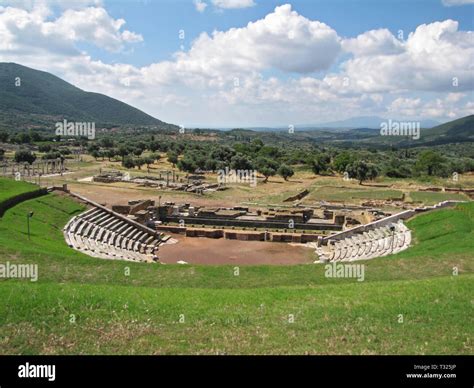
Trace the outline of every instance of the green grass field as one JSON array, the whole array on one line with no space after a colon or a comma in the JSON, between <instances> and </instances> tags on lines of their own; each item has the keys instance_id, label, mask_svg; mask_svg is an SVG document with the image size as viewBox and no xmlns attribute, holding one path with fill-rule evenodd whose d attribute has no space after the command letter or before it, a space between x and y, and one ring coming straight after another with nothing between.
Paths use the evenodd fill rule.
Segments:
<instances>
[{"instance_id":1,"label":"green grass field","mask_svg":"<svg viewBox=\"0 0 474 388\"><path fill-rule=\"evenodd\" d=\"M465 195L456 193L452 193L446 192L448 193L438 192L410 192L409 197L415 202L421 202L427 205L433 205L446 200L454 200L465 201L468 199Z\"/></svg>"},{"instance_id":2,"label":"green grass field","mask_svg":"<svg viewBox=\"0 0 474 388\"><path fill-rule=\"evenodd\" d=\"M350 201L351 199L368 200L384 200L395 199L402 200L402 192L398 190L383 189L360 186L362 187L342 189L337 187L329 187L325 186L323 187L318 187L313 191L309 195L305 200L308 201L318 201L322 200L331 201Z\"/></svg>"},{"instance_id":3,"label":"green grass field","mask_svg":"<svg viewBox=\"0 0 474 388\"><path fill-rule=\"evenodd\" d=\"M39 281L0 279L0 354L7 354L259 354L472 354L474 329L472 295L474 276L474 203L420 215L407 222L414 231L415 247L397 255L364 262L365 266L365 282L352 279L329 279L324 276L324 265L240 267L240 276L234 276L233 266L187 266L131 263L90 258L65 246L61 229L72 216L85 209L66 197L51 195L24 202L7 211L0 221L0 262L39 264ZM27 240L25 214L29 211L36 212L31 221L31 241ZM453 276L453 267L459 268L459 275ZM125 275L126 266L130 269L130 276Z\"/></svg>"},{"instance_id":4,"label":"green grass field","mask_svg":"<svg viewBox=\"0 0 474 388\"><path fill-rule=\"evenodd\" d=\"M0 178L0 203L10 198L23 193L37 190L39 188L31 183L20 181L12 184L12 179Z\"/></svg>"}]
</instances>

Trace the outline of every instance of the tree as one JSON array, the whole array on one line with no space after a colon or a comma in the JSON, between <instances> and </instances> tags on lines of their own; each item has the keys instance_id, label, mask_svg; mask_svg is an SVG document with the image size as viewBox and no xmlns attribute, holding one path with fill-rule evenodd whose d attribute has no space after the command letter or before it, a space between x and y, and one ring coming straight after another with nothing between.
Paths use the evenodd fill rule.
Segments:
<instances>
[{"instance_id":1,"label":"tree","mask_svg":"<svg viewBox=\"0 0 474 388\"><path fill-rule=\"evenodd\" d=\"M50 152L52 148L51 145L47 144L43 144L38 147L39 152L46 153Z\"/></svg>"},{"instance_id":2,"label":"tree","mask_svg":"<svg viewBox=\"0 0 474 388\"><path fill-rule=\"evenodd\" d=\"M5 152L5 150L0 148L0 161L3 161Z\"/></svg>"},{"instance_id":3,"label":"tree","mask_svg":"<svg viewBox=\"0 0 474 388\"><path fill-rule=\"evenodd\" d=\"M210 158L206 160L204 169L207 171L213 171L217 170L218 162L217 160Z\"/></svg>"},{"instance_id":4,"label":"tree","mask_svg":"<svg viewBox=\"0 0 474 388\"><path fill-rule=\"evenodd\" d=\"M319 175L323 172L327 171L329 168L330 158L328 155L324 154L319 154L312 160L311 161L311 168L314 174Z\"/></svg>"},{"instance_id":5,"label":"tree","mask_svg":"<svg viewBox=\"0 0 474 388\"><path fill-rule=\"evenodd\" d=\"M264 179L263 183L266 183L268 180L270 176L274 176L276 174L276 170L273 168L266 166L262 167L259 170L262 175L264 175L265 179Z\"/></svg>"},{"instance_id":6,"label":"tree","mask_svg":"<svg viewBox=\"0 0 474 388\"><path fill-rule=\"evenodd\" d=\"M87 148L87 152L90 154L95 151L99 151L100 149L99 145L94 143L94 144L89 145Z\"/></svg>"},{"instance_id":7,"label":"tree","mask_svg":"<svg viewBox=\"0 0 474 388\"><path fill-rule=\"evenodd\" d=\"M264 146L259 149L258 154L261 156L263 156L271 158L279 158L281 155L281 149L277 147L273 146Z\"/></svg>"},{"instance_id":8,"label":"tree","mask_svg":"<svg viewBox=\"0 0 474 388\"><path fill-rule=\"evenodd\" d=\"M36 155L27 150L20 150L16 152L14 156L14 159L17 163L26 162L30 164L32 164L36 159Z\"/></svg>"},{"instance_id":9,"label":"tree","mask_svg":"<svg viewBox=\"0 0 474 388\"><path fill-rule=\"evenodd\" d=\"M253 170L253 164L251 160L245 156L241 154L237 154L231 158L231 164L230 162L231 169L240 170Z\"/></svg>"},{"instance_id":10,"label":"tree","mask_svg":"<svg viewBox=\"0 0 474 388\"><path fill-rule=\"evenodd\" d=\"M172 151L167 153L167 159L170 164L171 162L174 168L175 166L178 161L178 154Z\"/></svg>"},{"instance_id":11,"label":"tree","mask_svg":"<svg viewBox=\"0 0 474 388\"><path fill-rule=\"evenodd\" d=\"M375 179L378 175L378 171L374 165L367 163L363 161L356 161L347 166L347 171L350 177L358 180L361 185L363 181Z\"/></svg>"},{"instance_id":12,"label":"tree","mask_svg":"<svg viewBox=\"0 0 474 388\"><path fill-rule=\"evenodd\" d=\"M157 153L154 153L150 155L151 159L152 157L154 161L159 161L161 159L161 155Z\"/></svg>"},{"instance_id":13,"label":"tree","mask_svg":"<svg viewBox=\"0 0 474 388\"><path fill-rule=\"evenodd\" d=\"M430 150L425 150L420 153L415 164L416 169L425 173L430 176L434 175L438 175L442 174L443 168L444 162L445 164L445 159L440 155L434 151Z\"/></svg>"},{"instance_id":14,"label":"tree","mask_svg":"<svg viewBox=\"0 0 474 388\"><path fill-rule=\"evenodd\" d=\"M178 161L177 164L178 168L182 171L188 172L190 173L194 173L198 167L194 159L190 158L189 156L185 156L185 157Z\"/></svg>"},{"instance_id":15,"label":"tree","mask_svg":"<svg viewBox=\"0 0 474 388\"><path fill-rule=\"evenodd\" d=\"M107 157L109 161L116 156L118 151L117 150L112 148L113 149L108 149L105 153L105 154Z\"/></svg>"},{"instance_id":16,"label":"tree","mask_svg":"<svg viewBox=\"0 0 474 388\"><path fill-rule=\"evenodd\" d=\"M136 147L140 149L142 152L147 148L146 144L142 141L141 141L137 143Z\"/></svg>"},{"instance_id":17,"label":"tree","mask_svg":"<svg viewBox=\"0 0 474 388\"><path fill-rule=\"evenodd\" d=\"M251 145L254 151L257 152L261 149L264 145L263 141L259 138L255 138L257 139L252 140Z\"/></svg>"},{"instance_id":18,"label":"tree","mask_svg":"<svg viewBox=\"0 0 474 388\"><path fill-rule=\"evenodd\" d=\"M146 160L143 158L138 158L136 159L135 159L134 163L136 167L138 167L139 170L141 170L141 167L146 164Z\"/></svg>"},{"instance_id":19,"label":"tree","mask_svg":"<svg viewBox=\"0 0 474 388\"><path fill-rule=\"evenodd\" d=\"M339 154L334 158L333 165L334 168L337 172L342 173L347 171L347 167L355 161L353 156L349 153L345 151Z\"/></svg>"},{"instance_id":20,"label":"tree","mask_svg":"<svg viewBox=\"0 0 474 388\"><path fill-rule=\"evenodd\" d=\"M155 159L156 158L152 156L148 156L143 159L145 163L146 164L148 169L150 168L150 165L154 163Z\"/></svg>"},{"instance_id":21,"label":"tree","mask_svg":"<svg viewBox=\"0 0 474 388\"><path fill-rule=\"evenodd\" d=\"M279 166L277 162L271 159L263 157L259 157L257 160L257 168L258 170L265 178L263 182L265 183L267 182L269 177L272 176L276 175L276 171L278 170Z\"/></svg>"},{"instance_id":22,"label":"tree","mask_svg":"<svg viewBox=\"0 0 474 388\"><path fill-rule=\"evenodd\" d=\"M136 157L139 157L143 152L143 150L141 148L137 147L133 149L132 152Z\"/></svg>"},{"instance_id":23,"label":"tree","mask_svg":"<svg viewBox=\"0 0 474 388\"><path fill-rule=\"evenodd\" d=\"M391 167L391 166L386 169L385 174L387 177L394 178L407 178L411 176L411 172L410 169L406 166L403 165L397 168L395 167Z\"/></svg>"},{"instance_id":24,"label":"tree","mask_svg":"<svg viewBox=\"0 0 474 388\"><path fill-rule=\"evenodd\" d=\"M57 159L61 158L61 154L59 151L55 150L51 150L51 151L43 155L42 159L45 160L50 160Z\"/></svg>"},{"instance_id":25,"label":"tree","mask_svg":"<svg viewBox=\"0 0 474 388\"><path fill-rule=\"evenodd\" d=\"M99 143L100 143L101 147L106 148L113 148L114 146L114 141L112 139L108 138L102 138Z\"/></svg>"},{"instance_id":26,"label":"tree","mask_svg":"<svg viewBox=\"0 0 474 388\"><path fill-rule=\"evenodd\" d=\"M122 164L125 168L129 169L133 169L135 167L135 163L133 159L130 157L126 157L125 159L124 157Z\"/></svg>"},{"instance_id":27,"label":"tree","mask_svg":"<svg viewBox=\"0 0 474 388\"><path fill-rule=\"evenodd\" d=\"M9 137L8 133L4 132L0 132L0 142L7 143L9 138Z\"/></svg>"},{"instance_id":28,"label":"tree","mask_svg":"<svg viewBox=\"0 0 474 388\"><path fill-rule=\"evenodd\" d=\"M31 131L30 133L30 137L31 141L35 142L39 142L43 140L41 135L40 133Z\"/></svg>"},{"instance_id":29,"label":"tree","mask_svg":"<svg viewBox=\"0 0 474 388\"><path fill-rule=\"evenodd\" d=\"M95 150L91 152L91 156L94 157L95 160L97 160L101 155L100 151L96 150Z\"/></svg>"},{"instance_id":30,"label":"tree","mask_svg":"<svg viewBox=\"0 0 474 388\"><path fill-rule=\"evenodd\" d=\"M211 158L216 160L230 163L231 158L236 155L236 151L233 149L227 146L221 146L211 151L210 156Z\"/></svg>"},{"instance_id":31,"label":"tree","mask_svg":"<svg viewBox=\"0 0 474 388\"><path fill-rule=\"evenodd\" d=\"M125 158L129 153L128 148L124 146L120 146L118 150L118 155L120 155L122 159L122 164L124 164L124 160Z\"/></svg>"},{"instance_id":32,"label":"tree","mask_svg":"<svg viewBox=\"0 0 474 388\"><path fill-rule=\"evenodd\" d=\"M294 170L290 167L284 164L282 164L277 171L278 175L279 175L284 178L285 181L287 181L290 176L291 178L294 174Z\"/></svg>"},{"instance_id":33,"label":"tree","mask_svg":"<svg viewBox=\"0 0 474 388\"><path fill-rule=\"evenodd\" d=\"M150 142L148 147L150 151L155 152L159 150L160 150L160 143L156 141L152 141Z\"/></svg>"},{"instance_id":34,"label":"tree","mask_svg":"<svg viewBox=\"0 0 474 388\"><path fill-rule=\"evenodd\" d=\"M27 133L20 133L22 134L18 134L16 138L16 143L21 144L27 144L31 143L31 136Z\"/></svg>"}]
</instances>

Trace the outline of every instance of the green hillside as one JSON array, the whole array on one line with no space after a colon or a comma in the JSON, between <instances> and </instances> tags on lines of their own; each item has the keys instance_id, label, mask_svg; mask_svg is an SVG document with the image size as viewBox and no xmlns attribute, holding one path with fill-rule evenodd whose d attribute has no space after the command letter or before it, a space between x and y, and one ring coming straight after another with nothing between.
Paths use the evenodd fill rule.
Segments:
<instances>
[{"instance_id":1,"label":"green hillside","mask_svg":"<svg viewBox=\"0 0 474 388\"><path fill-rule=\"evenodd\" d=\"M432 140L441 141L445 138L456 138L461 140L465 140L469 139L474 142L474 115L470 115L465 117L437 126L433 128L422 131L422 140Z\"/></svg>"},{"instance_id":2,"label":"green hillside","mask_svg":"<svg viewBox=\"0 0 474 388\"><path fill-rule=\"evenodd\" d=\"M456 143L470 142L474 142L474 115L470 115L432 128L420 128L420 138L416 140L410 137L402 136L380 136L380 129L359 128L357 129L312 129L299 129L290 135L284 130L273 131L256 131L241 129L235 129L227 131L217 131L217 135L225 139L245 139L249 141L256 138L262 139L265 144L279 144L283 146L290 144L323 143L341 147L376 147L379 149L388 149L393 146L402 147L417 147L432 146Z\"/></svg>"},{"instance_id":3,"label":"green hillside","mask_svg":"<svg viewBox=\"0 0 474 388\"><path fill-rule=\"evenodd\" d=\"M344 145L349 146L356 144L381 148L390 146L394 146L402 148L407 147L416 147L437 146L446 144L470 142L474 142L474 115L470 115L459 119L442 124L432 128L420 128L420 139L414 139L409 136L383 136L379 135L379 130L374 129L370 130L360 130L358 129L349 131L345 138L334 136L333 143L340 146Z\"/></svg>"},{"instance_id":4,"label":"green hillside","mask_svg":"<svg viewBox=\"0 0 474 388\"><path fill-rule=\"evenodd\" d=\"M21 181L12 183L12 179L0 178L0 203L10 198L18 195L24 193L37 190L38 187L30 183Z\"/></svg>"},{"instance_id":5,"label":"green hillside","mask_svg":"<svg viewBox=\"0 0 474 388\"><path fill-rule=\"evenodd\" d=\"M0 126L14 130L33 125L44 125L54 127L54 123L63 119L71 121L83 121L94 122L98 125L151 125L166 128L171 126L125 103L101 94L88 92L82 90L49 73L33 69L13 63L0 63ZM21 81L20 87L14 84L18 76Z\"/></svg>"},{"instance_id":6,"label":"green hillside","mask_svg":"<svg viewBox=\"0 0 474 388\"><path fill-rule=\"evenodd\" d=\"M470 293L474 279L474 203L461 204L455 209L447 209L419 215L407 223L414 232L414 247L397 255L365 262L365 282L352 279L329 279L324 276L324 265L240 267L240 276L234 276L233 266L191 266L144 264L90 258L67 247L62 236L62 228L72 216L83 211L84 207L65 196L50 195L24 202L7 211L0 221L0 262L39 264L39 282L0 278L0 333L2 354L172 354L176 353L197 354L235 353L252 354L296 353L341 354L472 354L474 328ZM27 240L25 216L29 211L35 211L31 223L31 241ZM459 268L459 275L453 276L453 267ZM130 267L130 276L125 275L125 267ZM403 323L398 322L402 313Z\"/></svg>"}]
</instances>

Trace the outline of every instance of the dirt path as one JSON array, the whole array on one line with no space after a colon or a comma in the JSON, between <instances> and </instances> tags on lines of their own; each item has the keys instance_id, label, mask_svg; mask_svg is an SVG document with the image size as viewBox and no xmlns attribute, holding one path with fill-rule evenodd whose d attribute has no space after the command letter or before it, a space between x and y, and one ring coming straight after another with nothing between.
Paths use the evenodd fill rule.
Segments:
<instances>
[{"instance_id":1,"label":"dirt path","mask_svg":"<svg viewBox=\"0 0 474 388\"><path fill-rule=\"evenodd\" d=\"M286 243L247 241L220 239L196 238L172 234L171 236L179 242L176 244L161 246L158 255L161 262L169 264L176 264L176 262L181 260L191 264L220 265L224 264L233 265L290 265L312 263L315 259L312 249L299 246L292 246Z\"/></svg>"}]
</instances>

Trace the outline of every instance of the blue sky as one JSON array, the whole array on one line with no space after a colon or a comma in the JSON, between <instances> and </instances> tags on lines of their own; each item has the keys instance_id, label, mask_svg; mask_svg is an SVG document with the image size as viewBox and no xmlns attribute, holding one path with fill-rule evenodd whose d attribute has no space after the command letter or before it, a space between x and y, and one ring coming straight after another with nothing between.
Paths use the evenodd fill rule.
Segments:
<instances>
[{"instance_id":1,"label":"blue sky","mask_svg":"<svg viewBox=\"0 0 474 388\"><path fill-rule=\"evenodd\" d=\"M15 62L52 73L85 90L103 93L126 102L162 120L189 127L282 126L325 122L361 116L378 116L395 119L448 121L474 112L474 0L297 0L293 1L249 0L0 0L0 61ZM182 41L179 35L181 29L186 36Z\"/></svg>"},{"instance_id":2,"label":"blue sky","mask_svg":"<svg viewBox=\"0 0 474 388\"><path fill-rule=\"evenodd\" d=\"M202 31L211 34L213 30L225 31L231 28L246 26L249 21L255 21L270 13L276 6L288 3L290 1L259 0L253 7L223 11L216 9L207 9L202 13L197 13L191 0L120 0L106 0L105 5L111 15L117 18L125 18L127 28L143 35L146 42L135 47L132 55L113 56L102 50L94 51L100 58L111 60L126 60L138 66L143 66L160 60L169 59L182 43L178 36L178 31L184 29L186 37L184 44L186 48ZM460 30L474 30L474 6L470 5L445 7L440 0L297 0L291 2L294 10L308 18L324 22L346 37L354 37L368 30L382 28L387 28L396 35L402 29L406 35L415 30L418 25L447 19L458 20Z\"/></svg>"}]
</instances>

